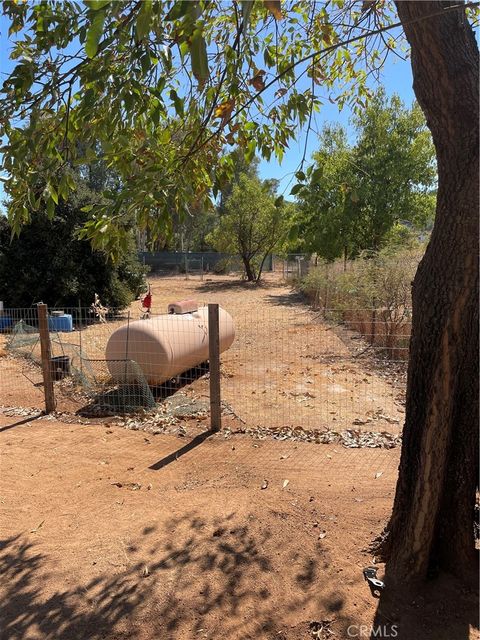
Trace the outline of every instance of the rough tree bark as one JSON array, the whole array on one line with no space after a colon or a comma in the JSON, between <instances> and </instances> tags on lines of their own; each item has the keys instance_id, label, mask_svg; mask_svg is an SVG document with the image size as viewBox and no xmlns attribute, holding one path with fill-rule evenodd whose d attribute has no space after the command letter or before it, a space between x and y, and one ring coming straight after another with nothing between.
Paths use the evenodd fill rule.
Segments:
<instances>
[{"instance_id":1,"label":"rough tree bark","mask_svg":"<svg viewBox=\"0 0 480 640\"><path fill-rule=\"evenodd\" d=\"M432 1L397 1L396 6L411 48L414 90L433 136L438 161L438 192L436 218L430 242L413 283L413 316L407 391L406 415L399 475L393 511L383 549L389 575L404 581L415 582L439 571L447 571L467 576L476 570L473 527L478 470L478 214L479 207L478 96L478 49L464 10L451 11L439 17L411 22L455 3Z\"/></svg>"},{"instance_id":2,"label":"rough tree bark","mask_svg":"<svg viewBox=\"0 0 480 640\"><path fill-rule=\"evenodd\" d=\"M256 279L255 273L252 267L250 260L250 258L244 255L242 255L242 260L244 264L245 273L247 277L247 281L252 282L254 282Z\"/></svg>"}]
</instances>

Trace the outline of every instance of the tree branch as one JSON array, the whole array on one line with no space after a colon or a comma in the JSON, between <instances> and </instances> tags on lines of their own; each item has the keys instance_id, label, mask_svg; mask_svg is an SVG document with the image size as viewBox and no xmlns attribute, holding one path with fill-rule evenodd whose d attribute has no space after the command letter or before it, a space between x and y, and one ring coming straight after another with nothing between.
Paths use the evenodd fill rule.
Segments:
<instances>
[{"instance_id":1,"label":"tree branch","mask_svg":"<svg viewBox=\"0 0 480 640\"><path fill-rule=\"evenodd\" d=\"M401 21L370 31L361 34L312 53L292 63L270 81L260 90L250 98L236 111L227 119L197 147L193 145L181 161L180 166L184 166L191 156L195 154L209 142L220 134L226 125L233 121L238 115L244 111L260 96L280 79L301 64L313 60L318 56L323 56L349 44L352 44L371 36L378 35L395 28L407 26L407 25L424 21L447 13L456 10L479 6L480 2L471 2L463 4L448 6L441 10L424 16L420 16L412 20L405 23ZM197 142L200 138L204 130L202 130L197 137Z\"/></svg>"}]
</instances>

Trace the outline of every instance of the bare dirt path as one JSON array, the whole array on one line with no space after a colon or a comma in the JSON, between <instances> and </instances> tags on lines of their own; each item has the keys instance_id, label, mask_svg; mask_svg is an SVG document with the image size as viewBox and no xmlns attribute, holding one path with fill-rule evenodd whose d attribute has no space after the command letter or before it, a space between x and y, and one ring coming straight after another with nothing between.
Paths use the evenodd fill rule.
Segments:
<instances>
[{"instance_id":1,"label":"bare dirt path","mask_svg":"<svg viewBox=\"0 0 480 640\"><path fill-rule=\"evenodd\" d=\"M223 372L222 395L235 414L249 426L261 425L270 427L297 426L313 429L333 428L337 429L354 428L400 433L404 413L403 402L404 379L374 368L363 360L352 357L359 338L322 321L287 284L274 275L267 275L263 286L258 287L238 281L238 277L210 277L201 282L198 277L186 280L182 277L152 280L154 312L165 312L168 302L181 298L194 298L201 303L217 302L233 316L237 337L231 348L222 355ZM208 384L203 379L193 387L201 397L208 397Z\"/></svg>"},{"instance_id":2,"label":"bare dirt path","mask_svg":"<svg viewBox=\"0 0 480 640\"><path fill-rule=\"evenodd\" d=\"M399 449L347 449L331 445L251 440L244 436L215 436L193 439L131 431L110 424L65 424L55 419L23 419L0 416L1 473L0 478L0 626L4 640L144 640L239 639L297 640L360 637L359 625L372 625L377 604L363 579L362 569L373 561L366 547L385 525L392 505ZM468 639L472 608L463 597L430 602L426 591L420 604L411 601L392 623L399 624L396 637L406 640Z\"/></svg>"}]
</instances>

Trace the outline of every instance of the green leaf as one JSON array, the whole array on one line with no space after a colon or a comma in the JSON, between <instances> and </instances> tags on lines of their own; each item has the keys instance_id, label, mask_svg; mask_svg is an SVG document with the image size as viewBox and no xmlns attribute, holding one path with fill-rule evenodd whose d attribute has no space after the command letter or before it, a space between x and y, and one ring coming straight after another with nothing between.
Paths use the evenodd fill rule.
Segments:
<instances>
[{"instance_id":1,"label":"green leaf","mask_svg":"<svg viewBox=\"0 0 480 640\"><path fill-rule=\"evenodd\" d=\"M201 87L209 77L209 70L207 54L206 42L200 29L196 29L193 34L190 47L192 72Z\"/></svg>"},{"instance_id":2,"label":"green leaf","mask_svg":"<svg viewBox=\"0 0 480 640\"><path fill-rule=\"evenodd\" d=\"M297 183L297 184L293 186L290 192L291 195L295 195L296 194L302 189L304 185Z\"/></svg>"},{"instance_id":3,"label":"green leaf","mask_svg":"<svg viewBox=\"0 0 480 640\"><path fill-rule=\"evenodd\" d=\"M184 103L183 99L180 98L174 89L173 88L170 92L170 97L174 104L174 106L176 113L181 117L185 116L184 115Z\"/></svg>"},{"instance_id":4,"label":"green leaf","mask_svg":"<svg viewBox=\"0 0 480 640\"><path fill-rule=\"evenodd\" d=\"M150 54L147 52L140 58L140 62L143 74L145 74L150 70L151 66L151 61Z\"/></svg>"},{"instance_id":5,"label":"green leaf","mask_svg":"<svg viewBox=\"0 0 480 640\"><path fill-rule=\"evenodd\" d=\"M90 0L87 4L93 11L97 11L104 8L105 7L110 3L110 0Z\"/></svg>"},{"instance_id":6,"label":"green leaf","mask_svg":"<svg viewBox=\"0 0 480 640\"><path fill-rule=\"evenodd\" d=\"M311 173L311 177L310 181L312 185L318 184L320 180L322 177L323 172L322 168L317 168Z\"/></svg>"},{"instance_id":7,"label":"green leaf","mask_svg":"<svg viewBox=\"0 0 480 640\"><path fill-rule=\"evenodd\" d=\"M299 171L295 173L295 175L296 179L300 181L305 181L306 177L304 172L303 171Z\"/></svg>"},{"instance_id":8,"label":"green leaf","mask_svg":"<svg viewBox=\"0 0 480 640\"><path fill-rule=\"evenodd\" d=\"M94 15L87 32L85 47L85 52L89 58L93 58L97 52L100 39L102 35L106 16L104 11L99 11Z\"/></svg>"},{"instance_id":9,"label":"green leaf","mask_svg":"<svg viewBox=\"0 0 480 640\"><path fill-rule=\"evenodd\" d=\"M67 184L70 190L74 191L75 189L76 191L76 183L73 177L70 173L67 173L66 176Z\"/></svg>"},{"instance_id":10,"label":"green leaf","mask_svg":"<svg viewBox=\"0 0 480 640\"><path fill-rule=\"evenodd\" d=\"M67 200L69 192L68 184L67 179L67 175L63 174L58 187L58 192L60 196L61 197L65 200Z\"/></svg>"},{"instance_id":11,"label":"green leaf","mask_svg":"<svg viewBox=\"0 0 480 640\"><path fill-rule=\"evenodd\" d=\"M172 7L167 15L166 14L165 20L171 21L176 20L186 15L190 8L191 0L177 0Z\"/></svg>"},{"instance_id":12,"label":"green leaf","mask_svg":"<svg viewBox=\"0 0 480 640\"><path fill-rule=\"evenodd\" d=\"M54 187L49 183L47 186L47 189L48 193L55 204L58 204L59 199L58 198L58 194Z\"/></svg>"},{"instance_id":13,"label":"green leaf","mask_svg":"<svg viewBox=\"0 0 480 640\"><path fill-rule=\"evenodd\" d=\"M250 163L253 159L255 155L256 147L256 142L255 140L251 140L248 144L244 156L245 154L245 160Z\"/></svg>"},{"instance_id":14,"label":"green leaf","mask_svg":"<svg viewBox=\"0 0 480 640\"><path fill-rule=\"evenodd\" d=\"M141 4L141 8L138 14L135 28L136 32L136 37L137 41L143 40L148 33L150 28L152 13L152 0L144 0Z\"/></svg>"},{"instance_id":15,"label":"green leaf","mask_svg":"<svg viewBox=\"0 0 480 640\"><path fill-rule=\"evenodd\" d=\"M285 196L281 195L275 199L275 203L274 203L276 207L279 207L283 205L284 201L284 197Z\"/></svg>"},{"instance_id":16,"label":"green leaf","mask_svg":"<svg viewBox=\"0 0 480 640\"><path fill-rule=\"evenodd\" d=\"M47 215L49 218L53 218L55 213L55 204L52 198L49 198L47 202L46 211L47 209Z\"/></svg>"}]
</instances>

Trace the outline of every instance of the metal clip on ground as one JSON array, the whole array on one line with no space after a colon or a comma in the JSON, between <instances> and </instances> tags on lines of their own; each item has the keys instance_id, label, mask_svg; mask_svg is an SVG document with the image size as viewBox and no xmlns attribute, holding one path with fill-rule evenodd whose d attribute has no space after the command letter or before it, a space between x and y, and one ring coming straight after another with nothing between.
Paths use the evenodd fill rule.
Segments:
<instances>
[{"instance_id":1,"label":"metal clip on ground","mask_svg":"<svg viewBox=\"0 0 480 640\"><path fill-rule=\"evenodd\" d=\"M373 567L368 567L363 570L363 575L369 586L372 594L374 597L379 598L381 594L385 587L384 582L376 578L377 568Z\"/></svg>"}]
</instances>

